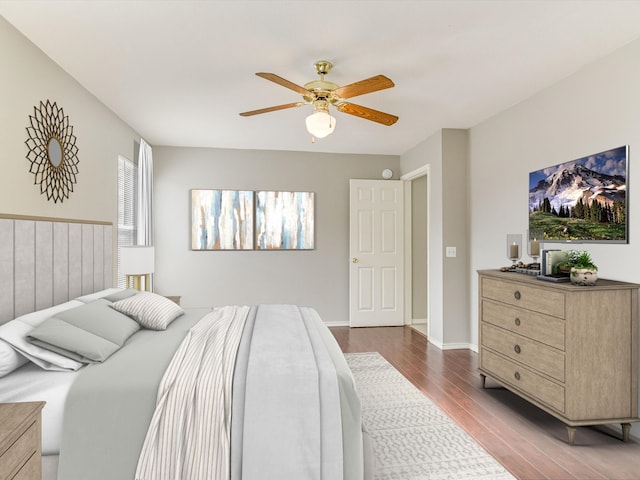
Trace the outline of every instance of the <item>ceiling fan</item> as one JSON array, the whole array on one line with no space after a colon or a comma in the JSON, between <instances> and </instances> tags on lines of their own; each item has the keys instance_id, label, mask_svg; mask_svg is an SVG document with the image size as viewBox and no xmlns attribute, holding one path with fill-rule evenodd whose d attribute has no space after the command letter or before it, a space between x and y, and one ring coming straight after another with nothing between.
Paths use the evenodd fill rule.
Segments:
<instances>
[{"instance_id":1,"label":"ceiling fan","mask_svg":"<svg viewBox=\"0 0 640 480\"><path fill-rule=\"evenodd\" d=\"M329 106L333 106L338 111L389 126L394 124L398 120L397 116L345 101L346 99L393 87L394 83L384 75L378 75L341 87L323 78L334 67L330 62L323 60L315 62L314 66L321 79L306 83L303 87L272 73L258 72L256 75L290 89L302 95L303 101L274 106L240 113L241 116L250 116L312 104L315 112L306 119L307 130L315 137L322 138L334 132L336 120L329 112Z\"/></svg>"}]
</instances>

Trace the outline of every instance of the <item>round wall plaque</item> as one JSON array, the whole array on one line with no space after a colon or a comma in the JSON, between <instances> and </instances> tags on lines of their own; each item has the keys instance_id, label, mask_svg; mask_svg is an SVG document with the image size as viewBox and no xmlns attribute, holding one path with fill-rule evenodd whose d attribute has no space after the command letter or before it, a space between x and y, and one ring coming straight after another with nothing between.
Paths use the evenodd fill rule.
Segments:
<instances>
[{"instance_id":1,"label":"round wall plaque","mask_svg":"<svg viewBox=\"0 0 640 480\"><path fill-rule=\"evenodd\" d=\"M30 150L26 157L31 163L29 172L35 175L34 184L39 185L41 194L46 194L48 200L63 202L73 190L78 172L78 149L75 144L76 138L73 134L73 127L69 123L69 117L65 116L62 108L47 100L45 104L41 101L39 106L34 107L34 115L29 116L30 126L26 127L29 138L24 142Z\"/></svg>"}]
</instances>

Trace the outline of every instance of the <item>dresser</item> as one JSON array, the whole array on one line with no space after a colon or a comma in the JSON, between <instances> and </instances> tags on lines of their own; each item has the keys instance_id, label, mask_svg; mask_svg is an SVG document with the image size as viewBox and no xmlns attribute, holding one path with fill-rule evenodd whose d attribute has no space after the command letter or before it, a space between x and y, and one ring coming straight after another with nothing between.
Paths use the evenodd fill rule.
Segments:
<instances>
[{"instance_id":1,"label":"dresser","mask_svg":"<svg viewBox=\"0 0 640 480\"><path fill-rule=\"evenodd\" d=\"M488 377L562 421L567 427L569 445L574 443L576 426L621 424L623 441L628 441L631 422L640 421L638 417L638 289L640 285L603 279L599 279L596 285L589 287L541 281L530 275L494 270L479 271L479 367L484 386Z\"/></svg>"},{"instance_id":2,"label":"dresser","mask_svg":"<svg viewBox=\"0 0 640 480\"><path fill-rule=\"evenodd\" d=\"M41 470L41 411L44 406L45 402L26 402L22 403L6 403L0 404L0 480L40 480L42 475Z\"/></svg>"}]
</instances>

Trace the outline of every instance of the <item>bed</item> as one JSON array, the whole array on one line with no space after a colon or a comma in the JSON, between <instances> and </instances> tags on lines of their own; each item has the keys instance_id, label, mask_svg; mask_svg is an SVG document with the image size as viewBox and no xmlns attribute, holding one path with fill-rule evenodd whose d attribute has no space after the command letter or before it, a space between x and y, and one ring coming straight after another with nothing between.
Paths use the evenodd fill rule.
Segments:
<instances>
[{"instance_id":1,"label":"bed","mask_svg":"<svg viewBox=\"0 0 640 480\"><path fill-rule=\"evenodd\" d=\"M101 223L87 224L49 219L29 219L8 217L0 218L0 238L12 248L0 247L0 260L9 267L18 282L0 276L0 286L11 292L11 300L0 305L0 370L0 402L45 400L42 416L44 480L202 478L239 479L363 479L370 457L363 444L360 404L352 375L337 344L315 309L294 305L216 306L202 309L185 309L156 294L111 288L111 225ZM62 267L54 252L66 250L67 267ZM8 372L1 370L13 361L20 363ZM23 275L25 264L35 277ZM7 344L16 354L8 360Z\"/></svg>"}]
</instances>

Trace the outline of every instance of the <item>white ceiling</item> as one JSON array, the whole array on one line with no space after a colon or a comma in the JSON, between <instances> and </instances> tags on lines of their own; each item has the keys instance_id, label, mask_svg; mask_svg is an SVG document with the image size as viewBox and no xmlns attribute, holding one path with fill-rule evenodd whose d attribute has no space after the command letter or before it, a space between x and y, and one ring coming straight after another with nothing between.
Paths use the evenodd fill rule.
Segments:
<instances>
[{"instance_id":1,"label":"white ceiling","mask_svg":"<svg viewBox=\"0 0 640 480\"><path fill-rule=\"evenodd\" d=\"M571 74L591 62L640 37L640 0L618 0L382 1L230 1L0 0L0 14L153 145L187 146L400 155L441 128L469 128ZM302 100L297 93L253 75L257 72L271 72L300 85L317 78L312 63L325 58L335 65L327 79L342 86L381 73L394 80L396 87L350 99L354 103L400 116L398 123L389 127L337 112L336 133L312 144L303 119L313 111L311 105L245 118L239 112Z\"/></svg>"}]
</instances>

